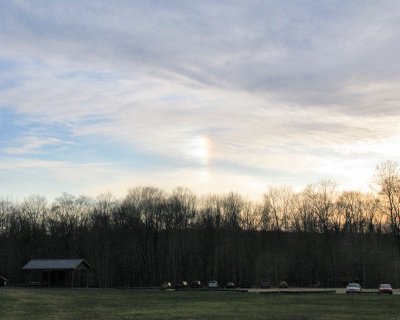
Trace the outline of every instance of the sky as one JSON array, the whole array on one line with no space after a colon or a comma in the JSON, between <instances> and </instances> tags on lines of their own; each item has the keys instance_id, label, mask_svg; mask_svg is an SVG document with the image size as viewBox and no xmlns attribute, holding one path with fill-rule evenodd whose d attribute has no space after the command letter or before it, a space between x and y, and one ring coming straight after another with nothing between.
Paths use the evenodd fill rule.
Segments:
<instances>
[{"instance_id":1,"label":"sky","mask_svg":"<svg viewBox=\"0 0 400 320\"><path fill-rule=\"evenodd\" d=\"M76 0L38 1L0 1L0 196L18 199L36 194L52 199L64 193L93 196L108 192L122 198L130 187L153 186L169 191L182 185L199 194L237 192L247 197L258 198L271 186L287 185L301 191L308 184L329 179L335 181L339 190L368 190L377 165L387 160L400 161L400 1L221 1L88 1Z\"/></svg>"}]
</instances>

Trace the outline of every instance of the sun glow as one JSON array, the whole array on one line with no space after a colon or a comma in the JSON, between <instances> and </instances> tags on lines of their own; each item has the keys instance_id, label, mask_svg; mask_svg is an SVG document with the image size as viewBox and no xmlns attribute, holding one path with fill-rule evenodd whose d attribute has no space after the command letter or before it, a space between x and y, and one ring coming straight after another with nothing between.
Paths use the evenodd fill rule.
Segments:
<instances>
[{"instance_id":1,"label":"sun glow","mask_svg":"<svg viewBox=\"0 0 400 320\"><path fill-rule=\"evenodd\" d=\"M192 145L191 152L193 157L203 165L208 167L210 160L210 142L208 137L204 135L202 135L194 138Z\"/></svg>"}]
</instances>

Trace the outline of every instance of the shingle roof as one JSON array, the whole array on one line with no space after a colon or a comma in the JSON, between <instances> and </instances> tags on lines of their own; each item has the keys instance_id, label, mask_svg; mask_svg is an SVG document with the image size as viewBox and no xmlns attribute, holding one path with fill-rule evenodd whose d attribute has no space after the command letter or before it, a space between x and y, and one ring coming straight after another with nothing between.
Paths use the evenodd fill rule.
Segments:
<instances>
[{"instance_id":1,"label":"shingle roof","mask_svg":"<svg viewBox=\"0 0 400 320\"><path fill-rule=\"evenodd\" d=\"M89 269L90 269L90 265L86 263L83 259L33 259L35 260L30 260L27 264L22 267L22 269L29 270L34 270L55 269L76 269L79 267L83 267Z\"/></svg>"}]
</instances>

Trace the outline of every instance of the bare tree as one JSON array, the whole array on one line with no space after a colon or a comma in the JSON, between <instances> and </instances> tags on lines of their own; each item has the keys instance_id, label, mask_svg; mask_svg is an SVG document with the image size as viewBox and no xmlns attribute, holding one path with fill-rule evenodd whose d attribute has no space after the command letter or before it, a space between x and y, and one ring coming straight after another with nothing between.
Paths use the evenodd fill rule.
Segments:
<instances>
[{"instance_id":1,"label":"bare tree","mask_svg":"<svg viewBox=\"0 0 400 320\"><path fill-rule=\"evenodd\" d=\"M388 223L391 231L394 236L397 240L400 252L400 169L398 163L393 161L387 161L377 166L375 174L374 179L375 184L379 187L379 193L382 198L381 204L382 206L383 212L385 212L388 218Z\"/></svg>"},{"instance_id":2,"label":"bare tree","mask_svg":"<svg viewBox=\"0 0 400 320\"><path fill-rule=\"evenodd\" d=\"M12 213L14 209L14 207L10 199L1 199L0 202L0 235L5 232L9 227L8 222L9 218Z\"/></svg>"},{"instance_id":3,"label":"bare tree","mask_svg":"<svg viewBox=\"0 0 400 320\"><path fill-rule=\"evenodd\" d=\"M359 192L349 191L343 191L339 196L337 200L337 210L335 215L336 217L334 222L336 230L342 230L345 232L357 233L361 233L365 232L365 228L367 224L364 215L365 210L364 199L363 195Z\"/></svg>"},{"instance_id":4,"label":"bare tree","mask_svg":"<svg viewBox=\"0 0 400 320\"><path fill-rule=\"evenodd\" d=\"M270 220L272 224L272 229L278 231L289 231L290 229L291 222L290 220L293 215L295 208L295 195L293 191L290 187L286 186L282 186L280 187L269 187L267 192L264 195L264 216Z\"/></svg>"},{"instance_id":5,"label":"bare tree","mask_svg":"<svg viewBox=\"0 0 400 320\"><path fill-rule=\"evenodd\" d=\"M293 218L293 226L295 231L299 231L307 233L317 232L317 218L315 214L315 210L313 210L313 205L310 199L310 196L307 190L296 196L296 209Z\"/></svg>"},{"instance_id":6,"label":"bare tree","mask_svg":"<svg viewBox=\"0 0 400 320\"><path fill-rule=\"evenodd\" d=\"M329 280L334 285L336 284L337 276L336 264L333 235L331 233L332 230L334 213L336 192L335 191L336 185L333 181L327 180L313 185L309 185L304 192L310 204L310 208L317 219L317 230L324 235L325 242L324 251L326 252L329 262L329 266L331 270Z\"/></svg>"},{"instance_id":7,"label":"bare tree","mask_svg":"<svg viewBox=\"0 0 400 320\"><path fill-rule=\"evenodd\" d=\"M332 225L332 221L334 212L334 203L336 194L335 191L336 185L333 181L327 180L323 180L318 183L313 185L309 185L305 190L305 195L308 199L311 205L311 209L318 220L318 230L321 232L325 232L329 231Z\"/></svg>"}]
</instances>

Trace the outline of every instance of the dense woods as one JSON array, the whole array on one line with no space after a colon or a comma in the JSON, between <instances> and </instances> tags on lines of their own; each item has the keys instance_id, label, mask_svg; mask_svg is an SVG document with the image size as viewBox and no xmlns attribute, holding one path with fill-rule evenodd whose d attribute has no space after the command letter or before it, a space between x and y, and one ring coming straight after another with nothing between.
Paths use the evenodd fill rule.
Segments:
<instances>
[{"instance_id":1,"label":"dense woods","mask_svg":"<svg viewBox=\"0 0 400 320\"><path fill-rule=\"evenodd\" d=\"M377 167L374 179L376 190L368 194L350 191L337 191L332 181L323 181L308 186L301 192L294 192L289 186L269 187L260 202L250 201L235 193L197 196L186 188L178 188L169 193L153 187L137 187L129 190L125 198L117 200L110 194L101 195L95 199L64 194L50 203L42 196L32 196L17 203L3 198L0 202L0 275L6 276L12 284L22 283L25 279L21 267L32 258L85 258L94 269L92 284L101 287L158 286L162 281L197 280L206 281L213 279L223 282L230 280L235 282L250 281L255 285L262 279L269 279L273 284L285 279L292 286L316 285L337 286L353 280L360 281L364 287L373 287L382 282L389 282L397 288L400 284L400 176L398 163L388 161Z\"/></svg>"}]
</instances>

